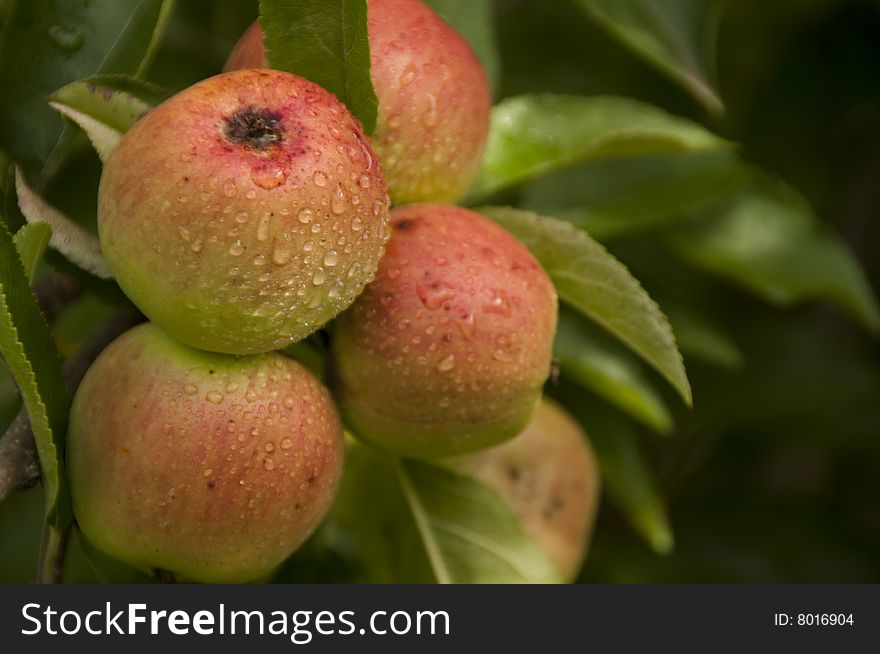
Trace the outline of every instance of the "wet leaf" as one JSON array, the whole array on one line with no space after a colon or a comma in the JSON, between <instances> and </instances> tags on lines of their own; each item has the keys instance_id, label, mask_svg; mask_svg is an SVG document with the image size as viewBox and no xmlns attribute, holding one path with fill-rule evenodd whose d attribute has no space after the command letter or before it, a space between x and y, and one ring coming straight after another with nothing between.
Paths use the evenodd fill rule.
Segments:
<instances>
[{"instance_id":1,"label":"wet leaf","mask_svg":"<svg viewBox=\"0 0 880 654\"><path fill-rule=\"evenodd\" d=\"M523 531L517 518L495 492L472 479L435 464L395 459L356 444L350 454L336 513L342 524L355 534L362 561L372 581L386 583L560 583L559 575L550 559Z\"/></svg>"},{"instance_id":2,"label":"wet leaf","mask_svg":"<svg viewBox=\"0 0 880 654\"><path fill-rule=\"evenodd\" d=\"M7 20L0 38L0 85L4 97L0 107L0 148L6 149L33 180L37 169L52 156L59 156L66 144L62 138L63 120L45 101L49 95L66 84L90 76L115 73L138 75L143 73L162 33L172 5L171 0L102 0L59 2L52 0L10 0Z\"/></svg>"},{"instance_id":3,"label":"wet leaf","mask_svg":"<svg viewBox=\"0 0 880 654\"><path fill-rule=\"evenodd\" d=\"M554 356L559 360L562 376L588 388L657 432L666 433L672 428L672 418L660 394L645 373L640 361L620 344L565 306L561 307L554 347Z\"/></svg>"},{"instance_id":4,"label":"wet leaf","mask_svg":"<svg viewBox=\"0 0 880 654\"><path fill-rule=\"evenodd\" d=\"M658 306L623 264L584 232L565 222L526 211L505 207L486 207L478 210L497 222L521 241L535 256L550 276L561 299L595 322L639 355L659 372L678 392L687 405L692 403L691 391L682 359L669 323Z\"/></svg>"},{"instance_id":5,"label":"wet leaf","mask_svg":"<svg viewBox=\"0 0 880 654\"><path fill-rule=\"evenodd\" d=\"M260 0L260 21L263 31L267 57L270 67L294 73L315 83L334 93L362 123L367 134L371 134L375 128L378 109L378 101L372 84L367 23L367 0L302 0L295 2L280 0Z\"/></svg>"},{"instance_id":6,"label":"wet leaf","mask_svg":"<svg viewBox=\"0 0 880 654\"><path fill-rule=\"evenodd\" d=\"M493 108L485 160L470 197L483 197L557 169L587 161L616 157L690 151L719 150L730 148L728 143L693 122L673 116L656 107L625 98L606 96L584 97L556 95L517 96L504 100Z\"/></svg>"}]
</instances>

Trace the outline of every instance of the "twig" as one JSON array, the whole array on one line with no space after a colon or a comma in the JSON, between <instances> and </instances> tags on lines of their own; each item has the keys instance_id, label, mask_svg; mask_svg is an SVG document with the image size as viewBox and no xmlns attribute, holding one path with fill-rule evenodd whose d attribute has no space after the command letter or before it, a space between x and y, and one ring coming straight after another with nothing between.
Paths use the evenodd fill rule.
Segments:
<instances>
[{"instance_id":1,"label":"twig","mask_svg":"<svg viewBox=\"0 0 880 654\"><path fill-rule=\"evenodd\" d=\"M47 524L44 527L38 563L36 583L41 584L55 584L61 581L68 542L71 530L70 525L60 528Z\"/></svg>"},{"instance_id":2,"label":"twig","mask_svg":"<svg viewBox=\"0 0 880 654\"><path fill-rule=\"evenodd\" d=\"M12 492L29 488L37 483L40 477L40 467L32 430L26 411L22 409L0 441L0 503ZM143 321L143 316L132 308L127 307L114 313L106 324L71 357L64 364L65 381L71 395L75 392L88 369L105 347L121 334L137 324Z\"/></svg>"}]
</instances>

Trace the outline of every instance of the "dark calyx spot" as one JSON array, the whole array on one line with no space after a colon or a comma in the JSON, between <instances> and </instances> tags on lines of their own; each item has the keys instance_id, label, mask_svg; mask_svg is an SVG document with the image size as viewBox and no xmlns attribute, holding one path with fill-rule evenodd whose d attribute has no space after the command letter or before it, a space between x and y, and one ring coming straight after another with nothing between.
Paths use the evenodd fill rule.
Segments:
<instances>
[{"instance_id":1,"label":"dark calyx spot","mask_svg":"<svg viewBox=\"0 0 880 654\"><path fill-rule=\"evenodd\" d=\"M245 145L254 149L263 150L281 142L283 138L283 129L280 115L267 109L250 107L239 110L226 118L225 137L233 143Z\"/></svg>"},{"instance_id":2,"label":"dark calyx spot","mask_svg":"<svg viewBox=\"0 0 880 654\"><path fill-rule=\"evenodd\" d=\"M412 225L412 221L404 219L400 221L393 226L399 230L405 230L409 229Z\"/></svg>"}]
</instances>

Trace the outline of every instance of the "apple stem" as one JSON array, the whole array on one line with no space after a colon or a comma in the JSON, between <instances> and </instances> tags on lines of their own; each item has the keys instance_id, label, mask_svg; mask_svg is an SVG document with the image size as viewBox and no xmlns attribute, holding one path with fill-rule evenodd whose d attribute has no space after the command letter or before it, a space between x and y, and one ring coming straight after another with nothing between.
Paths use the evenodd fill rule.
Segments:
<instances>
[{"instance_id":1,"label":"apple stem","mask_svg":"<svg viewBox=\"0 0 880 654\"><path fill-rule=\"evenodd\" d=\"M44 527L37 570L36 583L41 584L53 584L60 583L63 573L63 569L67 546L71 529L70 525L60 528L46 523Z\"/></svg>"}]
</instances>

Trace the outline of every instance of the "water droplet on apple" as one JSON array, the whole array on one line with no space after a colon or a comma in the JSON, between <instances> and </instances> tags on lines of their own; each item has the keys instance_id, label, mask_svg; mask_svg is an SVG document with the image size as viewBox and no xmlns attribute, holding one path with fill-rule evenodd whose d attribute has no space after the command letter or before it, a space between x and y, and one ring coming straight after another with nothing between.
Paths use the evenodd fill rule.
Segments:
<instances>
[{"instance_id":1,"label":"water droplet on apple","mask_svg":"<svg viewBox=\"0 0 880 654\"><path fill-rule=\"evenodd\" d=\"M508 318L511 314L511 305L509 296L506 291L499 289L492 289L489 302L483 305L483 310L489 313L495 313Z\"/></svg>"},{"instance_id":2,"label":"water droplet on apple","mask_svg":"<svg viewBox=\"0 0 880 654\"><path fill-rule=\"evenodd\" d=\"M348 208L348 201L346 197L345 192L342 188L341 184L337 184L337 186L333 193L331 201L331 209L333 213L338 215L343 213Z\"/></svg>"},{"instance_id":3,"label":"water droplet on apple","mask_svg":"<svg viewBox=\"0 0 880 654\"><path fill-rule=\"evenodd\" d=\"M277 243L272 252L272 262L278 265L285 265L291 260L293 253L293 248L288 244L283 242L281 243Z\"/></svg>"},{"instance_id":4,"label":"water droplet on apple","mask_svg":"<svg viewBox=\"0 0 880 654\"><path fill-rule=\"evenodd\" d=\"M428 108L422 116L422 121L425 126L431 128L435 127L438 121L437 102L436 95L429 93L428 96Z\"/></svg>"},{"instance_id":5,"label":"water droplet on apple","mask_svg":"<svg viewBox=\"0 0 880 654\"><path fill-rule=\"evenodd\" d=\"M262 242L267 240L269 235L270 227L271 216L268 214L263 214L260 218L257 228L257 239Z\"/></svg>"},{"instance_id":6,"label":"water droplet on apple","mask_svg":"<svg viewBox=\"0 0 880 654\"><path fill-rule=\"evenodd\" d=\"M439 308L446 302L450 301L456 297L457 291L445 283L440 281L425 283L419 283L416 289L417 295L424 306L429 309L434 310Z\"/></svg>"},{"instance_id":7,"label":"water droplet on apple","mask_svg":"<svg viewBox=\"0 0 880 654\"><path fill-rule=\"evenodd\" d=\"M403 70L399 79L400 86L405 87L412 83L416 79L417 71L414 65L410 62Z\"/></svg>"},{"instance_id":8,"label":"water droplet on apple","mask_svg":"<svg viewBox=\"0 0 880 654\"><path fill-rule=\"evenodd\" d=\"M447 372L451 370L455 367L455 360L454 355L450 355L445 358L438 364L437 369L442 372Z\"/></svg>"}]
</instances>

